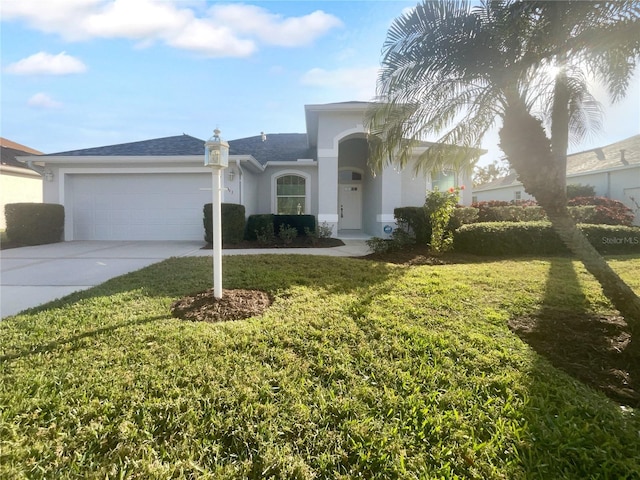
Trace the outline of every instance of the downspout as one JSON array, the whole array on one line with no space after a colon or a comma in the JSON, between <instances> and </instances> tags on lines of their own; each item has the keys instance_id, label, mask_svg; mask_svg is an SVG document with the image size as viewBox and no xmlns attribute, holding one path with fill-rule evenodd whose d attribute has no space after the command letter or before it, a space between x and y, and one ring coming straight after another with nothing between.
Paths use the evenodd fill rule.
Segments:
<instances>
[{"instance_id":1,"label":"downspout","mask_svg":"<svg viewBox=\"0 0 640 480\"><path fill-rule=\"evenodd\" d=\"M36 160L27 160L26 163L27 163L27 167L32 170L44 177L45 169L45 167L41 167L37 166L33 163Z\"/></svg>"},{"instance_id":2,"label":"downspout","mask_svg":"<svg viewBox=\"0 0 640 480\"><path fill-rule=\"evenodd\" d=\"M243 170L241 166L241 162L242 161L238 160L237 165L239 178L238 181L239 196L238 196L240 205L244 205L243 192L243 180L244 174Z\"/></svg>"}]
</instances>

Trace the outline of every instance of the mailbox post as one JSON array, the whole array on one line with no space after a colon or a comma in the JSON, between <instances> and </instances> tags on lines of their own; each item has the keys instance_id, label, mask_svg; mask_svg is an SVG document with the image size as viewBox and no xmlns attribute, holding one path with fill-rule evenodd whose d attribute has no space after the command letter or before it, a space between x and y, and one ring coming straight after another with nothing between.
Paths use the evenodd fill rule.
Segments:
<instances>
[{"instance_id":1,"label":"mailbox post","mask_svg":"<svg viewBox=\"0 0 640 480\"><path fill-rule=\"evenodd\" d=\"M212 207L213 261L213 285L215 298L222 298L222 241L221 212L222 170L228 167L229 144L220 138L220 130L216 128L213 135L205 144L205 157L204 164L212 169Z\"/></svg>"}]
</instances>

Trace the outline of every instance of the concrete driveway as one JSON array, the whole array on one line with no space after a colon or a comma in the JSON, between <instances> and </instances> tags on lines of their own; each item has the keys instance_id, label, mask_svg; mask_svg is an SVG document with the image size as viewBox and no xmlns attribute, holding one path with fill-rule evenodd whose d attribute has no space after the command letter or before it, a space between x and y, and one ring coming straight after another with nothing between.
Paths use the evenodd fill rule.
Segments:
<instances>
[{"instance_id":1,"label":"concrete driveway","mask_svg":"<svg viewBox=\"0 0 640 480\"><path fill-rule=\"evenodd\" d=\"M203 242L119 242L97 241L74 241L52 244L3 250L0 253L0 318L15 314L27 308L34 307L77 291L89 288L117 276L134 271L167 258L211 253L201 250Z\"/></svg>"},{"instance_id":2,"label":"concrete driveway","mask_svg":"<svg viewBox=\"0 0 640 480\"><path fill-rule=\"evenodd\" d=\"M37 306L77 291L90 288L117 276L137 270L171 257L196 256L211 256L211 250L202 250L203 243L196 241L74 241L4 250L0 251L0 319L15 314L25 309ZM268 249L252 250L223 250L223 255L237 255L263 253L292 254L309 254L339 256L357 256L366 254L369 250L363 240L344 240L345 246L329 248Z\"/></svg>"}]
</instances>

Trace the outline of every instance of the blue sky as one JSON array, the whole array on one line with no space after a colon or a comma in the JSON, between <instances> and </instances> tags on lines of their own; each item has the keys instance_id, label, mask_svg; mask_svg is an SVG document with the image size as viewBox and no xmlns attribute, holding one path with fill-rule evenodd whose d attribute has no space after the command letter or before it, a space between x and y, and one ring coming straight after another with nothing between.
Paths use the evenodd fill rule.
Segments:
<instances>
[{"instance_id":1,"label":"blue sky","mask_svg":"<svg viewBox=\"0 0 640 480\"><path fill-rule=\"evenodd\" d=\"M1 33L1 136L47 153L163 137L185 133L206 140L217 125L227 140L268 133L305 132L304 105L355 100L370 100L375 93L376 72L387 30L394 18L415 4L415 0L353 1L285 1L207 2L203 0L2 0ZM603 131L579 145L571 146L574 152L615 142L640 132L640 75L636 75L625 101L610 108L606 97L600 97L606 107ZM484 147L490 152L480 160L484 164L500 156L495 133L486 137Z\"/></svg>"}]
</instances>

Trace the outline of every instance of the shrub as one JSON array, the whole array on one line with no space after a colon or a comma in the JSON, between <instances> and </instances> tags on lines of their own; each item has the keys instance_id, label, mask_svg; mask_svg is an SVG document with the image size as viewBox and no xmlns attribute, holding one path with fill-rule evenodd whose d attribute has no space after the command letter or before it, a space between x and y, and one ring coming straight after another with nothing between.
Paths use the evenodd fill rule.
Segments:
<instances>
[{"instance_id":1,"label":"shrub","mask_svg":"<svg viewBox=\"0 0 640 480\"><path fill-rule=\"evenodd\" d=\"M274 230L273 223L266 224L258 230L255 231L256 240L262 245L272 245L275 240L275 235Z\"/></svg>"},{"instance_id":2,"label":"shrub","mask_svg":"<svg viewBox=\"0 0 640 480\"><path fill-rule=\"evenodd\" d=\"M257 240L257 233L264 233L266 228L267 230L270 226L272 234L275 231L274 226L274 214L255 214L249 216L247 220L245 232L245 239L252 241Z\"/></svg>"},{"instance_id":3,"label":"shrub","mask_svg":"<svg viewBox=\"0 0 640 480\"><path fill-rule=\"evenodd\" d=\"M621 254L636 253L640 252L640 227L613 225L580 225L581 230L598 251L604 254Z\"/></svg>"},{"instance_id":4,"label":"shrub","mask_svg":"<svg viewBox=\"0 0 640 480\"><path fill-rule=\"evenodd\" d=\"M322 239L327 238L331 238L333 234L333 229L331 225L330 227L326 221L321 224L317 225L316 232L317 236Z\"/></svg>"},{"instance_id":5,"label":"shrub","mask_svg":"<svg viewBox=\"0 0 640 480\"><path fill-rule=\"evenodd\" d=\"M245 226L245 207L239 204L221 203L222 244L236 244L241 242L244 236ZM203 221L205 230L205 241L209 243L213 243L212 225L212 203L204 204L203 211L205 215Z\"/></svg>"},{"instance_id":6,"label":"shrub","mask_svg":"<svg viewBox=\"0 0 640 480\"><path fill-rule=\"evenodd\" d=\"M548 222L522 222L518 223L494 222L486 222L461 226L456 232L454 240L454 249L459 252L481 255L556 254L567 254L568 250ZM640 252L640 228L634 227L599 225L578 225L592 244L602 253L631 253Z\"/></svg>"},{"instance_id":7,"label":"shrub","mask_svg":"<svg viewBox=\"0 0 640 480\"><path fill-rule=\"evenodd\" d=\"M528 206L526 205L522 207L523 209L523 221L528 222L543 221L547 220L546 214L542 207L536 205L532 205Z\"/></svg>"},{"instance_id":8,"label":"shrub","mask_svg":"<svg viewBox=\"0 0 640 480\"><path fill-rule=\"evenodd\" d=\"M491 209L493 207L504 206L508 206L510 202L502 201L483 201L479 202L472 203L472 207L478 209L478 222L486 222L497 221Z\"/></svg>"},{"instance_id":9,"label":"shrub","mask_svg":"<svg viewBox=\"0 0 640 480\"><path fill-rule=\"evenodd\" d=\"M298 232L296 228L285 224L281 224L279 228L279 232L278 234L279 238L283 241L285 245L291 244L296 237L298 236Z\"/></svg>"},{"instance_id":10,"label":"shrub","mask_svg":"<svg viewBox=\"0 0 640 480\"><path fill-rule=\"evenodd\" d=\"M578 197L595 197L595 187L591 185L573 184L568 184L566 187L567 198L572 199Z\"/></svg>"},{"instance_id":11,"label":"shrub","mask_svg":"<svg viewBox=\"0 0 640 480\"><path fill-rule=\"evenodd\" d=\"M274 215L273 219L274 227L274 231L280 231L283 225L297 229L297 235L302 236L305 234L305 227L311 231L315 231L316 225L316 221L315 216L311 215Z\"/></svg>"},{"instance_id":12,"label":"shrub","mask_svg":"<svg viewBox=\"0 0 640 480\"><path fill-rule=\"evenodd\" d=\"M310 241L313 245L317 244L319 239L324 239L329 238L333 235L333 230L331 226L330 227L326 221L321 224L316 226L316 230L312 230L307 227L304 228L304 234Z\"/></svg>"},{"instance_id":13,"label":"shrub","mask_svg":"<svg viewBox=\"0 0 640 480\"><path fill-rule=\"evenodd\" d=\"M401 249L405 247L415 245L416 241L415 236L411 233L401 228L397 228L392 231L391 237L392 249Z\"/></svg>"},{"instance_id":14,"label":"shrub","mask_svg":"<svg viewBox=\"0 0 640 480\"><path fill-rule=\"evenodd\" d=\"M635 216L632 210L621 202L603 197L580 197L574 198L568 201L568 206L586 206L590 205L595 206L595 211L590 223L597 224L620 225L631 226Z\"/></svg>"},{"instance_id":15,"label":"shrub","mask_svg":"<svg viewBox=\"0 0 640 480\"><path fill-rule=\"evenodd\" d=\"M478 219L478 208L458 206L454 211L449 224L449 229L454 230L465 224L477 223Z\"/></svg>"},{"instance_id":16,"label":"shrub","mask_svg":"<svg viewBox=\"0 0 640 480\"><path fill-rule=\"evenodd\" d=\"M450 221L459 199L459 189L455 188L450 188L447 192L431 191L427 196L425 203L425 209L429 217L431 228L430 250L437 253L446 251L451 248L453 241L453 237L452 233L448 228Z\"/></svg>"},{"instance_id":17,"label":"shrub","mask_svg":"<svg viewBox=\"0 0 640 480\"><path fill-rule=\"evenodd\" d=\"M392 250L393 246L392 240L389 240L378 237L373 237L365 241L367 245L373 253L381 254L386 253Z\"/></svg>"},{"instance_id":18,"label":"shrub","mask_svg":"<svg viewBox=\"0 0 640 480\"><path fill-rule=\"evenodd\" d=\"M413 235L417 243L425 245L429 243L431 236L431 227L427 210L422 206L420 207L400 207L394 209L394 216L399 229L401 229Z\"/></svg>"},{"instance_id":19,"label":"shrub","mask_svg":"<svg viewBox=\"0 0 640 480\"><path fill-rule=\"evenodd\" d=\"M63 238L64 228L64 208L62 205L41 203L15 203L5 205L6 231L6 235L11 242L22 245L36 245L60 242Z\"/></svg>"}]
</instances>

